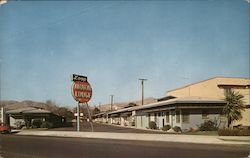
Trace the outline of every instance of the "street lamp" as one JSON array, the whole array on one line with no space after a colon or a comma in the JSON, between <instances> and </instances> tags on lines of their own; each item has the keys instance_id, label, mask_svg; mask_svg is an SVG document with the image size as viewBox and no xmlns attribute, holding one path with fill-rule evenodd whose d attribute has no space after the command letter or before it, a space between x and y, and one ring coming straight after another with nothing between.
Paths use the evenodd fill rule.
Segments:
<instances>
[{"instance_id":1,"label":"street lamp","mask_svg":"<svg viewBox=\"0 0 250 158\"><path fill-rule=\"evenodd\" d=\"M143 106L144 103L144 81L147 81L147 79L138 79L141 81L142 89L142 99L141 102Z\"/></svg>"}]
</instances>

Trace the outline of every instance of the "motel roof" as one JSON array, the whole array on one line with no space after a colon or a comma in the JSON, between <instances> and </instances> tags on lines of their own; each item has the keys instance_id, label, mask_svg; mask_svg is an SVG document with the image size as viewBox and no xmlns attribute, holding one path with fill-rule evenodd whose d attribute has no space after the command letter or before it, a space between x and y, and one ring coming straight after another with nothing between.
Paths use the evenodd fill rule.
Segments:
<instances>
[{"instance_id":1,"label":"motel roof","mask_svg":"<svg viewBox=\"0 0 250 158\"><path fill-rule=\"evenodd\" d=\"M121 109L114 111L107 113L109 114L113 114L120 113L133 111L135 107L130 107L128 108Z\"/></svg>"},{"instance_id":2,"label":"motel roof","mask_svg":"<svg viewBox=\"0 0 250 158\"><path fill-rule=\"evenodd\" d=\"M210 98L191 97L190 97L187 97L183 98L176 98L158 102L149 104L146 105L133 107L121 109L116 111L109 112L106 114L114 114L128 112L139 110L148 109L153 108L160 107L168 105L179 104L199 104L197 103L204 104L223 104L227 103L223 100Z\"/></svg>"},{"instance_id":3,"label":"motel roof","mask_svg":"<svg viewBox=\"0 0 250 158\"><path fill-rule=\"evenodd\" d=\"M98 116L104 115L108 113L106 110L105 112L101 112L94 115L95 116L93 117Z\"/></svg>"}]
</instances>

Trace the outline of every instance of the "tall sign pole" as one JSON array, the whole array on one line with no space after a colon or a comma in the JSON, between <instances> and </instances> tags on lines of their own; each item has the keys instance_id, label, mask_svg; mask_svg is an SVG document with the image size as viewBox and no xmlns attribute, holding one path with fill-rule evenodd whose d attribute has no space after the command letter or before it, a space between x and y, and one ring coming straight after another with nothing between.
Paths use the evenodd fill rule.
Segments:
<instances>
[{"instance_id":1,"label":"tall sign pole","mask_svg":"<svg viewBox=\"0 0 250 158\"><path fill-rule=\"evenodd\" d=\"M80 104L83 103L87 104L90 99L91 99L92 95L92 89L90 85L87 80L87 78L86 76L76 75L78 74L73 74L72 77L73 84L72 85L72 95L74 99L78 102L77 109L77 130L79 133L80 129ZM89 115L89 119L91 122L90 113L88 108L88 110ZM92 132L93 130L92 124L91 123ZM89 108L88 106L86 107Z\"/></svg>"},{"instance_id":2,"label":"tall sign pole","mask_svg":"<svg viewBox=\"0 0 250 158\"><path fill-rule=\"evenodd\" d=\"M78 102L77 107L77 130L79 133L80 129L80 102Z\"/></svg>"},{"instance_id":3,"label":"tall sign pole","mask_svg":"<svg viewBox=\"0 0 250 158\"><path fill-rule=\"evenodd\" d=\"M144 81L148 80L146 79L138 79L141 80L142 90L142 97L141 104L144 105Z\"/></svg>"}]
</instances>

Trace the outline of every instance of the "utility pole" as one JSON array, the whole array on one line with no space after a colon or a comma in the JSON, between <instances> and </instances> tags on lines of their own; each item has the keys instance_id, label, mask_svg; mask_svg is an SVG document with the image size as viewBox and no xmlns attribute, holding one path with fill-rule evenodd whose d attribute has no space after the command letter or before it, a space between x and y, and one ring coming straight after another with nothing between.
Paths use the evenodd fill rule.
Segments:
<instances>
[{"instance_id":1,"label":"utility pole","mask_svg":"<svg viewBox=\"0 0 250 158\"><path fill-rule=\"evenodd\" d=\"M111 99L111 112L113 108L113 99L114 95L110 95Z\"/></svg>"},{"instance_id":2,"label":"utility pole","mask_svg":"<svg viewBox=\"0 0 250 158\"><path fill-rule=\"evenodd\" d=\"M147 81L147 79L138 79L141 80L142 90L142 99L141 102L143 106L144 103L144 81Z\"/></svg>"},{"instance_id":3,"label":"utility pole","mask_svg":"<svg viewBox=\"0 0 250 158\"><path fill-rule=\"evenodd\" d=\"M99 104L98 108L100 109L101 105L101 102L99 102Z\"/></svg>"}]
</instances>

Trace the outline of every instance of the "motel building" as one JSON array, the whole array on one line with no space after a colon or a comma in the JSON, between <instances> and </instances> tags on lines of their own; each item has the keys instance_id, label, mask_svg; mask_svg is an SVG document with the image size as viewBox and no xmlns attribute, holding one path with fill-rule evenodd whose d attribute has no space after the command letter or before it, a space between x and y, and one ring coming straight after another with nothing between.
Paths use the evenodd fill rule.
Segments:
<instances>
[{"instance_id":1,"label":"motel building","mask_svg":"<svg viewBox=\"0 0 250 158\"><path fill-rule=\"evenodd\" d=\"M183 87L168 91L164 97L157 100L157 102L141 106L130 107L114 111L100 113L94 116L94 120L100 122L119 125L124 126L134 126L137 128L149 128L149 122L154 121L160 130L164 125L169 125L172 127L178 126L184 131L192 128L195 129L199 127L203 122L210 120L216 123L219 128L227 127L227 119L222 113L223 108L227 102L224 101L225 95L229 89L239 93L244 96L245 108L242 112L242 119L232 123L232 126L246 126L250 127L250 78L233 78L219 77L215 77L210 79L187 85Z\"/></svg>"}]
</instances>

